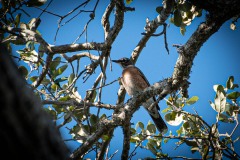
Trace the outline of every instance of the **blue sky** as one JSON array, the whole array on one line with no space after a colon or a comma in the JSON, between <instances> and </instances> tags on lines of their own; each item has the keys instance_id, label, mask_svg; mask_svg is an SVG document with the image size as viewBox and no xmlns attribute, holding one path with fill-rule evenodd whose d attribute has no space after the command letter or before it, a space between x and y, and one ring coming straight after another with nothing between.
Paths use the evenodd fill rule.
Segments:
<instances>
[{"instance_id":1,"label":"blue sky","mask_svg":"<svg viewBox=\"0 0 240 160\"><path fill-rule=\"evenodd\" d=\"M192 106L185 108L188 112L193 112L193 107L207 122L211 123L215 122L216 113L209 104L209 100L213 101L215 94L213 90L213 85L217 84L221 84L225 85L227 78L232 75L235 77L235 82L240 83L240 68L239 64L240 58L240 48L239 41L240 33L239 29L234 31L230 30L230 21L228 21L203 45L195 59L189 81L191 82L189 89L189 96L199 96L199 101ZM176 48L172 47L173 44L184 44L195 30L199 24L206 19L202 17L194 20L192 24L188 27L184 37L180 34L179 29L169 22L169 20L165 21L170 25L167 30L167 36L170 54L168 55L164 45L164 40L162 36L158 37L152 37L148 42L146 46L143 50L136 64L143 72L146 76L151 84L168 77L172 75L178 55ZM136 0L129 6L135 7L135 11L125 13L124 26L116 40L112 46L111 55L111 59L118 59L122 57L130 57L133 50L142 37L141 33L144 32L145 21L147 17L151 20L157 16L156 7L161 5L161 1L151 0L147 2L143 0ZM72 43L82 31L85 24L89 19L89 13L82 13L72 21L60 28L55 45L66 44ZM96 18L88 25L88 41L102 42L104 38L103 30L101 24L101 17L109 1L100 1L96 11ZM41 16L42 21L39 30L46 41L51 44L54 44L54 38L57 28L57 22L59 18L46 13ZM63 0L55 0L48 10L58 14L63 15L67 13L75 7L81 2L74 0L65 1ZM119 87L118 82L108 86L103 89L102 102L105 103L115 104L117 99L117 91ZM116 150L120 150L113 158L118 160L121 155L122 137L122 132L121 128L117 128L112 142L110 148L109 154L113 154ZM90 77L86 83L80 78L77 84L79 93L84 97L85 95L85 90L91 88L94 81L100 71L98 67L95 74ZM172 155L190 155L185 151L186 147L179 148L173 152L175 146L173 141L163 145L163 151ZM111 72L110 67L107 68L107 77L106 84L121 76L121 69L118 65L113 64ZM147 124L150 118L142 107L134 114L132 122L136 124L139 120ZM134 159L147 157L153 154L144 150L138 150ZM81 144L70 141L65 143L73 150ZM36 17L41 13L39 10L31 9L26 12ZM65 139L71 138L67 133L68 129L62 128L62 134ZM81 69L90 62L88 58L81 60ZM161 100L160 105L161 109L166 108L166 102ZM83 36L76 43L85 43L85 37ZM179 128L168 125L170 130L174 132ZM224 133L230 129L222 125L222 132ZM92 1L87 7L93 8L95 1ZM85 158L94 158L96 154L90 154ZM111 116L110 111L104 111L100 112ZM161 32L162 27L159 27L156 33ZM70 68L69 66L66 75L70 74ZM25 17L26 23L30 19ZM69 56L75 54L69 52ZM125 101L130 98L127 95ZM90 52L94 54L99 54L96 52ZM234 125L226 125L232 127Z\"/></svg>"}]
</instances>

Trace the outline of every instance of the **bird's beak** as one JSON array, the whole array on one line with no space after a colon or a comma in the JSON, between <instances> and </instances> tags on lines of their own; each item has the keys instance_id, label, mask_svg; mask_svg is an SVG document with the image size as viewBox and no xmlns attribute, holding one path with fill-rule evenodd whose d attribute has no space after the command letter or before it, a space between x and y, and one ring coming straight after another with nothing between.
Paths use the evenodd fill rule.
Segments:
<instances>
[{"instance_id":1,"label":"bird's beak","mask_svg":"<svg viewBox=\"0 0 240 160\"><path fill-rule=\"evenodd\" d=\"M112 60L112 62L119 63L120 63L120 60Z\"/></svg>"}]
</instances>

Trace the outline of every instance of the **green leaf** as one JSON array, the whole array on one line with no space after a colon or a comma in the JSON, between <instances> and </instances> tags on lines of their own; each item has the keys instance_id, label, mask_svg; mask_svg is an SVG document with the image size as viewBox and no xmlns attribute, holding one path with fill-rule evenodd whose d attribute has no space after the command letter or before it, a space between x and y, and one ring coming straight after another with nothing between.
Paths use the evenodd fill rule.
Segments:
<instances>
[{"instance_id":1,"label":"green leaf","mask_svg":"<svg viewBox=\"0 0 240 160\"><path fill-rule=\"evenodd\" d=\"M62 77L57 79L54 81L54 82L58 84L61 82L68 80L68 77Z\"/></svg>"},{"instance_id":2,"label":"green leaf","mask_svg":"<svg viewBox=\"0 0 240 160\"><path fill-rule=\"evenodd\" d=\"M34 76L30 77L30 80L33 82L37 80L38 76Z\"/></svg>"},{"instance_id":3,"label":"green leaf","mask_svg":"<svg viewBox=\"0 0 240 160\"><path fill-rule=\"evenodd\" d=\"M173 126L177 126L181 124L183 120L183 115L180 113L178 113L174 111L170 113L167 113L165 116L165 120L166 118L167 123Z\"/></svg>"},{"instance_id":4,"label":"green leaf","mask_svg":"<svg viewBox=\"0 0 240 160\"><path fill-rule=\"evenodd\" d=\"M21 13L20 13L16 15L14 23L15 23L15 27L18 27L19 23L20 23Z\"/></svg>"},{"instance_id":5,"label":"green leaf","mask_svg":"<svg viewBox=\"0 0 240 160\"><path fill-rule=\"evenodd\" d=\"M240 87L237 85L239 84L234 84L234 77L232 76L230 76L227 81L226 85L227 89L232 89Z\"/></svg>"},{"instance_id":6,"label":"green leaf","mask_svg":"<svg viewBox=\"0 0 240 160\"><path fill-rule=\"evenodd\" d=\"M167 143L170 139L169 138L165 138L164 141L164 143Z\"/></svg>"},{"instance_id":7,"label":"green leaf","mask_svg":"<svg viewBox=\"0 0 240 160\"><path fill-rule=\"evenodd\" d=\"M155 134L156 133L156 129L155 125L150 122L149 122L146 128L149 133L151 134Z\"/></svg>"},{"instance_id":8,"label":"green leaf","mask_svg":"<svg viewBox=\"0 0 240 160\"><path fill-rule=\"evenodd\" d=\"M234 77L232 76L230 76L227 81L226 85L227 89L231 89L233 85L234 79Z\"/></svg>"},{"instance_id":9,"label":"green leaf","mask_svg":"<svg viewBox=\"0 0 240 160\"><path fill-rule=\"evenodd\" d=\"M57 69L54 75L56 78L59 74L60 75L67 69L68 65L66 64L62 66Z\"/></svg>"},{"instance_id":10,"label":"green leaf","mask_svg":"<svg viewBox=\"0 0 240 160\"><path fill-rule=\"evenodd\" d=\"M139 126L143 131L144 129L144 124L143 123L139 121L140 122L137 122L135 129L137 130Z\"/></svg>"},{"instance_id":11,"label":"green leaf","mask_svg":"<svg viewBox=\"0 0 240 160\"><path fill-rule=\"evenodd\" d=\"M179 136L183 134L184 134L184 132L183 127L179 127L181 128L177 130L176 131L178 135Z\"/></svg>"},{"instance_id":12,"label":"green leaf","mask_svg":"<svg viewBox=\"0 0 240 160\"><path fill-rule=\"evenodd\" d=\"M90 122L92 126L96 126L96 125L98 121L98 117L96 115L92 114L90 117Z\"/></svg>"},{"instance_id":13,"label":"green leaf","mask_svg":"<svg viewBox=\"0 0 240 160\"><path fill-rule=\"evenodd\" d=\"M214 104L214 106L211 101L210 105L212 106L214 110L220 113L221 113L225 110L226 100L226 94L224 90L224 87L221 85L215 85L214 87L216 88L213 90L216 90L216 94Z\"/></svg>"},{"instance_id":14,"label":"green leaf","mask_svg":"<svg viewBox=\"0 0 240 160\"><path fill-rule=\"evenodd\" d=\"M159 145L157 143L156 140L153 139L149 139L148 142L149 143L153 146L155 147Z\"/></svg>"},{"instance_id":15,"label":"green leaf","mask_svg":"<svg viewBox=\"0 0 240 160\"><path fill-rule=\"evenodd\" d=\"M191 105L197 102L199 98L198 96L194 96L192 97L186 101L187 106L188 105Z\"/></svg>"},{"instance_id":16,"label":"green leaf","mask_svg":"<svg viewBox=\"0 0 240 160\"><path fill-rule=\"evenodd\" d=\"M162 6L158 6L156 9L156 12L160 14L162 13L160 12L164 9L163 8Z\"/></svg>"},{"instance_id":17,"label":"green leaf","mask_svg":"<svg viewBox=\"0 0 240 160\"><path fill-rule=\"evenodd\" d=\"M131 136L130 142L133 143L140 142L141 140L139 136Z\"/></svg>"},{"instance_id":18,"label":"green leaf","mask_svg":"<svg viewBox=\"0 0 240 160\"><path fill-rule=\"evenodd\" d=\"M28 76L28 72L27 68L23 66L19 66L18 69L21 75L25 78Z\"/></svg>"},{"instance_id":19,"label":"green leaf","mask_svg":"<svg viewBox=\"0 0 240 160\"><path fill-rule=\"evenodd\" d=\"M61 61L61 57L57 57L53 59L50 65L50 70L55 70L58 65L59 65Z\"/></svg>"},{"instance_id":20,"label":"green leaf","mask_svg":"<svg viewBox=\"0 0 240 160\"><path fill-rule=\"evenodd\" d=\"M180 29L180 33L184 36L186 31L186 26L185 25L181 25Z\"/></svg>"},{"instance_id":21,"label":"green leaf","mask_svg":"<svg viewBox=\"0 0 240 160\"><path fill-rule=\"evenodd\" d=\"M164 109L160 112L164 113L169 112L167 111L173 110L169 107L168 107Z\"/></svg>"},{"instance_id":22,"label":"green leaf","mask_svg":"<svg viewBox=\"0 0 240 160\"><path fill-rule=\"evenodd\" d=\"M32 41L28 41L26 44L26 49L27 47L28 51L33 51L35 49L34 44L34 42Z\"/></svg>"},{"instance_id":23,"label":"green leaf","mask_svg":"<svg viewBox=\"0 0 240 160\"><path fill-rule=\"evenodd\" d=\"M184 140L185 143L189 146L197 147L198 146L195 140Z\"/></svg>"},{"instance_id":24,"label":"green leaf","mask_svg":"<svg viewBox=\"0 0 240 160\"><path fill-rule=\"evenodd\" d=\"M136 130L133 128L130 129L131 135L135 135L136 134Z\"/></svg>"},{"instance_id":25,"label":"green leaf","mask_svg":"<svg viewBox=\"0 0 240 160\"><path fill-rule=\"evenodd\" d=\"M103 141L107 141L111 138L107 135L103 135L102 137Z\"/></svg>"},{"instance_id":26,"label":"green leaf","mask_svg":"<svg viewBox=\"0 0 240 160\"><path fill-rule=\"evenodd\" d=\"M51 85L51 89L55 91L57 91L58 87L58 85L54 83Z\"/></svg>"},{"instance_id":27,"label":"green leaf","mask_svg":"<svg viewBox=\"0 0 240 160\"><path fill-rule=\"evenodd\" d=\"M126 0L126 2L128 5L132 3L133 0Z\"/></svg>"},{"instance_id":28,"label":"green leaf","mask_svg":"<svg viewBox=\"0 0 240 160\"><path fill-rule=\"evenodd\" d=\"M71 73L69 77L68 78L68 85L72 84L73 81L75 77L74 73Z\"/></svg>"},{"instance_id":29,"label":"green leaf","mask_svg":"<svg viewBox=\"0 0 240 160\"><path fill-rule=\"evenodd\" d=\"M151 143L147 143L146 147L147 145L147 149L149 149L155 156L157 153L157 151Z\"/></svg>"},{"instance_id":30,"label":"green leaf","mask_svg":"<svg viewBox=\"0 0 240 160\"><path fill-rule=\"evenodd\" d=\"M71 99L69 96L65 96L58 99L60 101L67 101Z\"/></svg>"},{"instance_id":31,"label":"green leaf","mask_svg":"<svg viewBox=\"0 0 240 160\"><path fill-rule=\"evenodd\" d=\"M102 116L98 119L102 120L107 119L107 118L106 114L105 114L101 115Z\"/></svg>"},{"instance_id":32,"label":"green leaf","mask_svg":"<svg viewBox=\"0 0 240 160\"><path fill-rule=\"evenodd\" d=\"M236 92L232 92L228 94L227 93L227 98L231 100L237 100L235 99L239 98L240 94L240 92L234 91Z\"/></svg>"},{"instance_id":33,"label":"green leaf","mask_svg":"<svg viewBox=\"0 0 240 160\"><path fill-rule=\"evenodd\" d=\"M228 116L227 116L224 114L220 113L219 116L219 120L223 122L226 122L227 123L232 121L229 121Z\"/></svg>"},{"instance_id":34,"label":"green leaf","mask_svg":"<svg viewBox=\"0 0 240 160\"><path fill-rule=\"evenodd\" d=\"M174 24L178 27L180 27L182 23L182 18L181 13L177 8L174 12Z\"/></svg>"}]
</instances>

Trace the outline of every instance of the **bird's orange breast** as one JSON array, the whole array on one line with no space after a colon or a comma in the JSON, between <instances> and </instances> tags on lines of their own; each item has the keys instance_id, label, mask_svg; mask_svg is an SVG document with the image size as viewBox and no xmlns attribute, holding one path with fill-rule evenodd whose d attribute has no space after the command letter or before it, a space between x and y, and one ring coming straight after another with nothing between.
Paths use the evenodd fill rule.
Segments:
<instances>
[{"instance_id":1,"label":"bird's orange breast","mask_svg":"<svg viewBox=\"0 0 240 160\"><path fill-rule=\"evenodd\" d=\"M127 93L131 96L132 96L143 90L147 87L148 87L148 84L143 77L145 76L135 67L134 66L130 66L126 68L125 68L122 73L122 78L121 80L123 85L126 90Z\"/></svg>"}]
</instances>

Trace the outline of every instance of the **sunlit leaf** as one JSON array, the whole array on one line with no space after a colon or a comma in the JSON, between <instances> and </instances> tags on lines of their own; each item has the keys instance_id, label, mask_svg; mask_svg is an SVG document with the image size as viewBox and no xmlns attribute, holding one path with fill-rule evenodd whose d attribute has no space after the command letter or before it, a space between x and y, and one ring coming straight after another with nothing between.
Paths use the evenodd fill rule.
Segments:
<instances>
[{"instance_id":1,"label":"sunlit leaf","mask_svg":"<svg viewBox=\"0 0 240 160\"><path fill-rule=\"evenodd\" d=\"M231 23L230 26L231 31L232 30L236 30L236 24L235 23Z\"/></svg>"},{"instance_id":2,"label":"sunlit leaf","mask_svg":"<svg viewBox=\"0 0 240 160\"><path fill-rule=\"evenodd\" d=\"M181 124L183 120L183 115L180 113L174 112L170 112L172 113L167 113L165 116L165 118L168 124L172 125L173 126L177 126Z\"/></svg>"},{"instance_id":3,"label":"sunlit leaf","mask_svg":"<svg viewBox=\"0 0 240 160\"><path fill-rule=\"evenodd\" d=\"M29 78L32 82L36 81L38 77L39 76L33 76Z\"/></svg>"},{"instance_id":4,"label":"sunlit leaf","mask_svg":"<svg viewBox=\"0 0 240 160\"><path fill-rule=\"evenodd\" d=\"M188 105L191 105L197 102L199 98L198 96L194 96L192 97L186 101L187 106Z\"/></svg>"},{"instance_id":5,"label":"sunlit leaf","mask_svg":"<svg viewBox=\"0 0 240 160\"><path fill-rule=\"evenodd\" d=\"M138 127L142 129L143 130L144 128L144 124L143 123L139 121L139 123L138 121L135 128L137 131Z\"/></svg>"},{"instance_id":6,"label":"sunlit leaf","mask_svg":"<svg viewBox=\"0 0 240 160\"><path fill-rule=\"evenodd\" d=\"M104 141L107 141L111 138L107 135L103 135L102 138Z\"/></svg>"},{"instance_id":7,"label":"sunlit leaf","mask_svg":"<svg viewBox=\"0 0 240 160\"><path fill-rule=\"evenodd\" d=\"M226 94L224 90L224 87L221 85L214 85L214 89L216 93L215 100L214 98L214 103L210 101L210 104L214 110L221 113L222 112L225 110L226 100Z\"/></svg>"},{"instance_id":8,"label":"sunlit leaf","mask_svg":"<svg viewBox=\"0 0 240 160\"><path fill-rule=\"evenodd\" d=\"M186 30L186 26L184 25L185 26L181 26L180 28L180 32L184 37Z\"/></svg>"},{"instance_id":9,"label":"sunlit leaf","mask_svg":"<svg viewBox=\"0 0 240 160\"><path fill-rule=\"evenodd\" d=\"M57 91L58 87L58 85L54 83L51 85L51 89L55 91Z\"/></svg>"},{"instance_id":10,"label":"sunlit leaf","mask_svg":"<svg viewBox=\"0 0 240 160\"><path fill-rule=\"evenodd\" d=\"M73 73L72 72L68 78L68 85L72 84L73 81L75 77L75 74Z\"/></svg>"},{"instance_id":11,"label":"sunlit leaf","mask_svg":"<svg viewBox=\"0 0 240 160\"><path fill-rule=\"evenodd\" d=\"M147 147L155 156L157 153L157 151L151 143L147 143Z\"/></svg>"},{"instance_id":12,"label":"sunlit leaf","mask_svg":"<svg viewBox=\"0 0 240 160\"><path fill-rule=\"evenodd\" d=\"M131 4L133 0L126 0L126 2L129 6L130 2Z\"/></svg>"},{"instance_id":13,"label":"sunlit leaf","mask_svg":"<svg viewBox=\"0 0 240 160\"><path fill-rule=\"evenodd\" d=\"M133 143L135 143L140 141L142 140L138 137L140 136L131 136L130 142Z\"/></svg>"},{"instance_id":14,"label":"sunlit leaf","mask_svg":"<svg viewBox=\"0 0 240 160\"><path fill-rule=\"evenodd\" d=\"M18 27L19 23L20 23L21 13L20 13L16 15L14 23L15 23L15 27Z\"/></svg>"},{"instance_id":15,"label":"sunlit leaf","mask_svg":"<svg viewBox=\"0 0 240 160\"><path fill-rule=\"evenodd\" d=\"M164 109L160 112L164 113L169 112L167 111L173 110L169 107L168 107Z\"/></svg>"},{"instance_id":16,"label":"sunlit leaf","mask_svg":"<svg viewBox=\"0 0 240 160\"><path fill-rule=\"evenodd\" d=\"M55 76L61 75L67 68L69 66L66 64L62 66L57 69L55 73Z\"/></svg>"},{"instance_id":17,"label":"sunlit leaf","mask_svg":"<svg viewBox=\"0 0 240 160\"><path fill-rule=\"evenodd\" d=\"M149 122L146 128L149 133L151 134L155 134L156 133L156 129L155 125L150 122Z\"/></svg>"}]
</instances>

